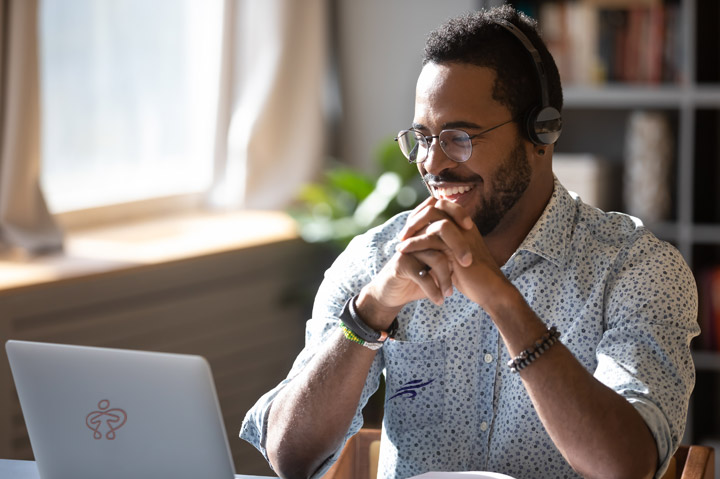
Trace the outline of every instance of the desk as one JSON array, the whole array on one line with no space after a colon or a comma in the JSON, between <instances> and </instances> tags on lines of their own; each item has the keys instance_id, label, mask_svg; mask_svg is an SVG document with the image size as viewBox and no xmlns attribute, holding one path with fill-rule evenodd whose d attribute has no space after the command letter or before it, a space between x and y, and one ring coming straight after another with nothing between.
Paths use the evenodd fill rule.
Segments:
<instances>
[{"instance_id":1,"label":"desk","mask_svg":"<svg viewBox=\"0 0 720 479\"><path fill-rule=\"evenodd\" d=\"M0 459L0 479L39 479L40 477L35 462L33 461L10 460ZM234 475L236 479L270 479L266 476Z\"/></svg>"}]
</instances>

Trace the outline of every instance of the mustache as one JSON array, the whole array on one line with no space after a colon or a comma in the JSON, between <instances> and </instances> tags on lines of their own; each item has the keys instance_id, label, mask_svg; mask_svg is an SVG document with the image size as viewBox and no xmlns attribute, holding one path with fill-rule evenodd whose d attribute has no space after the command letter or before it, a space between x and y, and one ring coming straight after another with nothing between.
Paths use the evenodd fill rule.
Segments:
<instances>
[{"instance_id":1,"label":"mustache","mask_svg":"<svg viewBox=\"0 0 720 479\"><path fill-rule=\"evenodd\" d=\"M477 175L469 176L463 176L456 174L452 171L443 172L439 175L435 175L428 173L422 175L422 179L426 184L433 183L449 182L466 183L470 183L475 182L482 181L482 177Z\"/></svg>"}]
</instances>

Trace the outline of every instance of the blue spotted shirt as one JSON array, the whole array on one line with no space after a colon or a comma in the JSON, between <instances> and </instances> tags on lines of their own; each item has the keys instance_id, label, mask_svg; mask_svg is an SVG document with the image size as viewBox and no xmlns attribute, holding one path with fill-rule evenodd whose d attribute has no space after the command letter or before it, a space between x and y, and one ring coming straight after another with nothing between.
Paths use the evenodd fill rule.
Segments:
<instances>
[{"instance_id":1,"label":"blue spotted shirt","mask_svg":"<svg viewBox=\"0 0 720 479\"><path fill-rule=\"evenodd\" d=\"M583 203L556 180L553 195L537 223L501 271L519 290L540 319L561 331L561 341L593 376L628 400L644 418L656 441L661 464L659 478L683 435L689 398L696 377L688 344L698 333L696 284L688 267L676 249L652 235L638 220L620 213L606 213ZM580 478L563 458L543 427L519 376L510 372L506 364L510 357L493 322L485 311L456 290L440 307L425 299L407 304L398 316L400 327L395 341L387 342L375 357L357 411L346 439L362 428L362 408L379 384L380 375L385 373L386 389L379 477L401 479L431 471L484 470L504 473L519 478ZM277 392L304 368L321 346L338 328L339 315L346 300L359 292L393 255L408 214L401 214L354 240L329 269L317 295L312 318L307 322L306 345L285 380L259 400L246 416L240 435L265 454L265 432L268 409ZM314 475L319 478L338 457L340 449Z\"/></svg>"}]
</instances>

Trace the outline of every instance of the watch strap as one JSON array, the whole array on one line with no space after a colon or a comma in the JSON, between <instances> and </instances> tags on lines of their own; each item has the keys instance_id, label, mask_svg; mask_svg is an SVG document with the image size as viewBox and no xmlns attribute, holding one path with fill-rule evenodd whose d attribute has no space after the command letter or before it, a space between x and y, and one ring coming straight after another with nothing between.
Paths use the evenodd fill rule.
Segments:
<instances>
[{"instance_id":1,"label":"watch strap","mask_svg":"<svg viewBox=\"0 0 720 479\"><path fill-rule=\"evenodd\" d=\"M387 331L377 331L365 323L358 313L355 304L357 295L348 299L344 306L340 316L342 323L359 338L366 342L373 343L382 343L389 339L394 338L398 328L398 322L396 317Z\"/></svg>"}]
</instances>

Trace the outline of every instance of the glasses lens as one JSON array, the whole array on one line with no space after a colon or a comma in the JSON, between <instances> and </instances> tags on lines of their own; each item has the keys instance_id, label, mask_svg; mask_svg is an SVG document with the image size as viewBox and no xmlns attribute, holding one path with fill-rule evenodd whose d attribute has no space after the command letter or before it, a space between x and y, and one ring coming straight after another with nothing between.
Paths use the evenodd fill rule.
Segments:
<instances>
[{"instance_id":1,"label":"glasses lens","mask_svg":"<svg viewBox=\"0 0 720 479\"><path fill-rule=\"evenodd\" d=\"M408 160L412 163L422 162L424 160L427 150L425 138L418 132L413 130L403 130L398 133L398 143L402 152Z\"/></svg>"},{"instance_id":2,"label":"glasses lens","mask_svg":"<svg viewBox=\"0 0 720 479\"><path fill-rule=\"evenodd\" d=\"M467 132L459 130L443 130L439 136L440 146L450 159L457 162L464 162L468 160L472 153L472 142Z\"/></svg>"}]
</instances>

